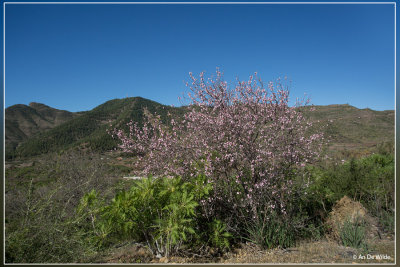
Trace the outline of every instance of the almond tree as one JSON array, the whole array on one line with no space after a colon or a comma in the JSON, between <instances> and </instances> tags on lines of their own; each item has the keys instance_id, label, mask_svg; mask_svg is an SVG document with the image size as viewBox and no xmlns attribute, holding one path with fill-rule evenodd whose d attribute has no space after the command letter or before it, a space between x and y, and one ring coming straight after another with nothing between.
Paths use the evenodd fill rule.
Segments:
<instances>
[{"instance_id":1,"label":"almond tree","mask_svg":"<svg viewBox=\"0 0 400 267\"><path fill-rule=\"evenodd\" d=\"M144 166L141 174L183 176L186 180L203 173L214 187L213 195L202 203L206 215L214 215L225 211L244 218L257 218L260 213L277 212L283 216L287 215L289 202L307 186L306 182L299 186L294 183L294 178L300 174L303 167L318 158L323 134L308 134L308 129L313 125L305 119L299 109L309 101L298 103L293 107L289 106L289 90L285 80L270 81L266 89L256 73L246 81L238 81L232 90L217 68L216 76L206 80L202 71L197 79L190 73L191 82L186 85L191 89L188 96L191 101L183 120L178 122L171 118L170 125L162 125L159 116L145 112L147 119L143 127L139 128L137 124L130 122L128 134L115 128L113 134L121 140L120 148L126 152L134 152L139 156L135 167Z\"/></svg>"}]
</instances>

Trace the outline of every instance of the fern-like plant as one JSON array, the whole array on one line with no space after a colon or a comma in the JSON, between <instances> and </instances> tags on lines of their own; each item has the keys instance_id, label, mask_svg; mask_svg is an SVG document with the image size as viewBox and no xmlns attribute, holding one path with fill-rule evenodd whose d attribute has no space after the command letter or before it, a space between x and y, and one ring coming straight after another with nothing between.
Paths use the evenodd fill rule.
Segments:
<instances>
[{"instance_id":1,"label":"fern-like plant","mask_svg":"<svg viewBox=\"0 0 400 267\"><path fill-rule=\"evenodd\" d=\"M229 249L230 247L230 240L232 239L233 235L226 230L226 224L221 221L222 220L214 219L210 224L209 229L210 227L210 232L209 241L211 245L217 248L222 250Z\"/></svg>"},{"instance_id":2,"label":"fern-like plant","mask_svg":"<svg viewBox=\"0 0 400 267\"><path fill-rule=\"evenodd\" d=\"M74 223L82 224L83 221L89 221L90 226L85 231L84 235L88 243L98 248L104 245L108 236L112 230L111 224L101 218L104 211L103 204L99 197L97 192L93 189L88 193L85 194L80 201L77 210L77 221Z\"/></svg>"},{"instance_id":3,"label":"fern-like plant","mask_svg":"<svg viewBox=\"0 0 400 267\"><path fill-rule=\"evenodd\" d=\"M85 195L81 200L82 204L78 210L81 214L85 210L87 215L91 220L94 236L97 238L116 237L120 239L134 240L138 242L146 242L150 250L156 255L169 257L173 252L177 252L182 245L195 235L196 211L198 204L195 199L200 195L205 195L200 192L198 187L182 181L180 177L172 178L154 178L150 176L139 181L127 191L119 191L112 200L110 204L99 207L96 192L93 191Z\"/></svg>"}]
</instances>

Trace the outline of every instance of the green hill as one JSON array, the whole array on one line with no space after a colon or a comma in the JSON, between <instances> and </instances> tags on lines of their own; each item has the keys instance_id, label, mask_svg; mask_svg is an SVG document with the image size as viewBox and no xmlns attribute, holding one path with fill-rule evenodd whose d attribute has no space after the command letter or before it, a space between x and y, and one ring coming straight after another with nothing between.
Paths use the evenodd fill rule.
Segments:
<instances>
[{"instance_id":1,"label":"green hill","mask_svg":"<svg viewBox=\"0 0 400 267\"><path fill-rule=\"evenodd\" d=\"M5 135L6 155L13 151L22 142L28 139L36 134L53 128L80 115L79 114L56 109L45 105L33 102L29 104L29 106L21 104L11 106L5 109Z\"/></svg>"},{"instance_id":2,"label":"green hill","mask_svg":"<svg viewBox=\"0 0 400 267\"><path fill-rule=\"evenodd\" d=\"M151 113L157 113L165 123L168 111L176 118L181 118L185 111L185 107L175 108L163 105L153 101L139 97L128 98L111 100L89 111L78 113L69 113L64 111L56 112L52 109L42 104L33 104L35 108L22 105L17 105L6 109L6 140L16 140L14 144L20 144L5 157L20 156L24 157L42 154L53 151L60 151L78 147L82 149L89 149L102 152L111 150L116 146L116 142L106 132L111 127L124 128L130 120L136 121L140 125L143 121L143 109L147 108ZM333 153L344 150L351 151L357 151L361 153L369 153L378 145L385 142L394 142L394 110L376 111L368 109L359 109L349 105L331 105L327 106L315 106L315 111L309 112L310 107L303 108L304 114L314 122L314 130L322 130L330 141L328 151ZM47 118L41 123L37 124L38 118ZM35 123L41 127L34 128ZM25 128L20 125L27 125ZM12 115L18 113L18 116Z\"/></svg>"},{"instance_id":3,"label":"green hill","mask_svg":"<svg viewBox=\"0 0 400 267\"><path fill-rule=\"evenodd\" d=\"M131 98L117 99L111 100L64 123L47 131L41 132L20 145L15 151L16 156L32 156L49 152L54 151L66 150L72 147L80 147L83 149L90 149L98 151L105 151L110 150L116 146L116 143L107 132L111 123L113 127L125 127L126 123L132 120L139 123L139 126L143 121L143 111L146 107L150 112L159 114L165 122L168 111L175 116L180 116L184 113L182 108L175 108L163 105L156 102L139 97L133 97Z\"/></svg>"}]
</instances>

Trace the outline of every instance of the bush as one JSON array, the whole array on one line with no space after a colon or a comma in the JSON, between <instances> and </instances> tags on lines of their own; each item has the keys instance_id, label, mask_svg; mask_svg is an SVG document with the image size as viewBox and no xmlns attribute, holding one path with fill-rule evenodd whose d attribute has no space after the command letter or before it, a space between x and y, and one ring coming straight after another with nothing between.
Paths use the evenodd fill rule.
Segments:
<instances>
[{"instance_id":1,"label":"bush","mask_svg":"<svg viewBox=\"0 0 400 267\"><path fill-rule=\"evenodd\" d=\"M365 249L367 248L367 244L365 242L365 222L360 217L356 217L354 220L348 219L342 224L344 225L339 226L339 233L340 239L343 245L349 247L359 248L363 248Z\"/></svg>"},{"instance_id":2,"label":"bush","mask_svg":"<svg viewBox=\"0 0 400 267\"><path fill-rule=\"evenodd\" d=\"M226 250L230 248L230 242L233 237L233 235L227 231L227 227L225 223L224 224L221 220L215 219L210 223L209 224L209 242L212 246L217 248L221 250Z\"/></svg>"},{"instance_id":3,"label":"bush","mask_svg":"<svg viewBox=\"0 0 400 267\"><path fill-rule=\"evenodd\" d=\"M123 190L117 193L116 195L108 205L104 205L98 198L98 194L94 191L89 192L81 199L81 203L78 210L79 214L85 214L86 218L86 229L90 229L91 235L89 240L94 240L95 244L103 245L116 237L120 239L134 240L138 242L145 242L154 255L166 256L167 257L176 252L189 241L196 238L196 208L199 204L196 200L196 196L202 196L199 193L200 187L184 182L179 177L175 178L153 178L150 176L139 181L127 191Z\"/></svg>"},{"instance_id":4,"label":"bush","mask_svg":"<svg viewBox=\"0 0 400 267\"><path fill-rule=\"evenodd\" d=\"M105 199L109 198L116 183L115 177L118 173L110 174L108 165L97 155L84 153L68 152L61 155L51 154L41 157L33 166L20 168L11 168L6 171L6 185L5 208L6 214L5 245L6 263L46 263L79 262L85 261L86 257L95 253L94 245L83 241L86 234L77 223L75 212L80 200L88 190L94 189Z\"/></svg>"},{"instance_id":5,"label":"bush","mask_svg":"<svg viewBox=\"0 0 400 267\"><path fill-rule=\"evenodd\" d=\"M213 184L213 193L202 205L208 216L220 219L234 232L240 232L239 226L256 216L257 209L270 206L285 220L289 221L295 215L289 206L303 193L308 184L305 180L301 181L301 186L297 186L294 181L306 164L318 158L323 138L321 133L308 133L312 123L303 116L305 103L297 103L298 107L289 107L289 92L287 81L270 82L266 88L256 74L247 81L238 81L234 88L229 88L228 83L224 81L222 73L218 69L216 76L207 80L202 72L197 79L190 73L191 83L187 84L191 92L189 96L191 102L182 121L177 122L170 116L170 123L164 123L159 115L155 115L145 111L146 119L141 127L138 123L129 122L126 131L120 127L112 132L113 136L121 142L119 146L123 151L138 154L135 167L144 174L181 176L186 182L201 174L206 175L209 183Z\"/></svg>"},{"instance_id":6,"label":"bush","mask_svg":"<svg viewBox=\"0 0 400 267\"><path fill-rule=\"evenodd\" d=\"M395 215L393 211L387 211L383 210L379 217L379 222L382 227L389 233L394 234L395 228Z\"/></svg>"},{"instance_id":7,"label":"bush","mask_svg":"<svg viewBox=\"0 0 400 267\"><path fill-rule=\"evenodd\" d=\"M6 227L6 237L5 241L6 245L5 253L6 257L5 261L8 263L39 263L48 262L52 263L61 262L76 262L81 256L83 259L86 253L90 253L82 244L79 237L75 233L75 228L70 218L64 213L66 207L59 206L58 200L56 196L59 192L57 188L48 191L41 197L37 195L33 192L32 183L28 190L24 208L24 213L16 218L9 218L9 222Z\"/></svg>"},{"instance_id":8,"label":"bush","mask_svg":"<svg viewBox=\"0 0 400 267\"><path fill-rule=\"evenodd\" d=\"M275 247L286 248L291 246L295 244L295 239L294 230L291 226L291 222L287 221L282 221L282 217L279 216L274 212L267 214L261 214L255 219L247 224L246 231L247 231L247 235L246 239L256 244L263 249L270 249Z\"/></svg>"}]
</instances>

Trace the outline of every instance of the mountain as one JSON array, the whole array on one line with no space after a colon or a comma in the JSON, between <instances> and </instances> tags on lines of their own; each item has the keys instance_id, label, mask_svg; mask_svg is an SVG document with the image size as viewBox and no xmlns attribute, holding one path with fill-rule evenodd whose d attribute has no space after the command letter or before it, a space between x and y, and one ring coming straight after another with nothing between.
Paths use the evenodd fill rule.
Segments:
<instances>
[{"instance_id":1,"label":"mountain","mask_svg":"<svg viewBox=\"0 0 400 267\"><path fill-rule=\"evenodd\" d=\"M11 106L5 109L5 137L6 153L12 151L22 142L28 139L38 133L44 131L51 129L78 116L78 113L74 113L63 110L55 109L43 104L32 102L29 106L21 104Z\"/></svg>"},{"instance_id":2,"label":"mountain","mask_svg":"<svg viewBox=\"0 0 400 267\"><path fill-rule=\"evenodd\" d=\"M116 146L116 142L107 132L111 124L115 127L126 127L126 123L132 120L141 124L143 121L143 111L145 107L152 113L156 113L160 115L162 120L165 122L169 111L174 116L182 116L185 108L175 108L163 105L153 101L139 97L130 97L132 98L117 99L111 100L91 110L80 114L80 115L46 131L42 131L19 145L15 151L15 155L22 156L32 156L45 153L52 151L58 151L68 149L72 147L79 147L83 149L90 149L100 151L105 151L110 150Z\"/></svg>"},{"instance_id":3,"label":"mountain","mask_svg":"<svg viewBox=\"0 0 400 267\"><path fill-rule=\"evenodd\" d=\"M7 157L18 156L32 156L54 151L60 151L72 148L89 149L103 152L113 149L117 144L106 131L111 127L126 128L126 123L132 120L141 124L143 120L143 109L147 108L151 113L157 113L163 121L167 123L167 112L171 113L174 118L182 118L185 111L185 107L176 108L168 106L140 97L127 98L110 100L90 111L79 113L74 113L56 110L41 104L34 103L29 106L17 105L6 109L6 140L13 140L20 145ZM302 111L314 124L314 131L323 131L330 142L329 151L334 152L346 150L351 151L358 151L368 153L379 144L385 142L394 143L394 110L376 111L368 109L359 109L349 105L330 105L328 106L314 106L315 110L311 112L309 107L304 107Z\"/></svg>"}]
</instances>

